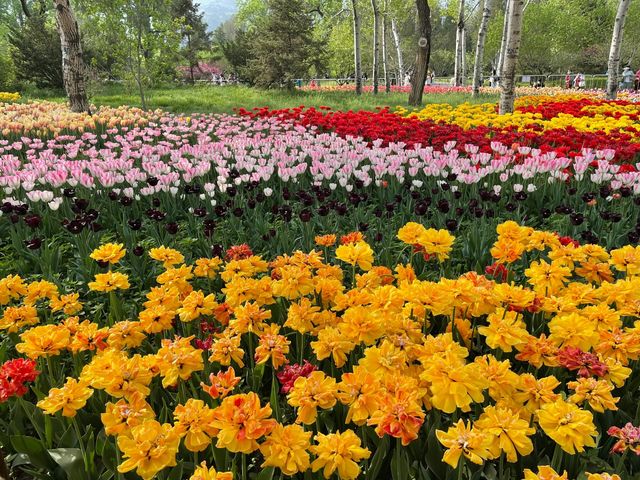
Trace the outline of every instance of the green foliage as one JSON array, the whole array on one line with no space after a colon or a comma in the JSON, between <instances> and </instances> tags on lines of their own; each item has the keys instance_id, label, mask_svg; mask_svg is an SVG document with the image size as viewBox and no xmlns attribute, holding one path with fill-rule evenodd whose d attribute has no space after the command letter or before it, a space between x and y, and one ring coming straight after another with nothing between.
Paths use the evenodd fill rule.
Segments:
<instances>
[{"instance_id":1,"label":"green foliage","mask_svg":"<svg viewBox=\"0 0 640 480\"><path fill-rule=\"evenodd\" d=\"M176 113L210 112L215 113L232 113L235 109L243 107L248 109L265 106L272 108L292 108L302 105L319 107L324 105L344 111L353 110L373 110L377 107L387 106L391 108L407 104L407 95L403 93L393 93L381 96L366 93L358 97L347 91L322 92L312 91L263 90L241 86L184 86L172 87L152 89L147 92L147 106L153 109L157 108ZM98 105L118 106L123 105L140 106L140 99L136 94L121 86L108 86L95 91L90 101ZM449 103L455 106L464 102L480 103L497 101L497 95L482 95L477 98L471 98L467 93L450 93L452 94L425 95L424 99L426 103ZM65 97L48 95L46 99L63 102ZM44 98L40 92L32 97Z\"/></svg>"},{"instance_id":2,"label":"green foliage","mask_svg":"<svg viewBox=\"0 0 640 480\"><path fill-rule=\"evenodd\" d=\"M307 77L311 67L320 59L320 45L313 39L313 22L311 16L306 10L305 2L301 0L268 0L268 12L264 22L259 23L253 46L254 57L248 64L249 72L255 85L265 88L282 87L293 89L295 79Z\"/></svg>"},{"instance_id":3,"label":"green foliage","mask_svg":"<svg viewBox=\"0 0 640 480\"><path fill-rule=\"evenodd\" d=\"M174 0L78 0L78 13L82 20L81 27L85 41L96 55L93 66L107 65L109 70L97 72L98 76L104 78L121 78L130 85L135 85L142 97L144 89L175 78L176 68L179 64L182 21L173 16Z\"/></svg>"},{"instance_id":4,"label":"green foliage","mask_svg":"<svg viewBox=\"0 0 640 480\"><path fill-rule=\"evenodd\" d=\"M9 44L6 38L6 33L0 26L0 91L6 91L15 89L15 68L12 57L9 52Z\"/></svg>"},{"instance_id":5,"label":"green foliage","mask_svg":"<svg viewBox=\"0 0 640 480\"><path fill-rule=\"evenodd\" d=\"M251 35L245 30L238 30L230 34L221 27L215 32L215 41L225 59L228 63L232 72L242 80L248 80L248 75L247 68L250 61L253 57L252 46L253 41Z\"/></svg>"},{"instance_id":6,"label":"green foliage","mask_svg":"<svg viewBox=\"0 0 640 480\"><path fill-rule=\"evenodd\" d=\"M11 27L8 36L8 42L11 46L11 52L17 80L25 82L32 82L40 88L62 88L63 84L62 73L62 56L59 36L55 28L44 15L33 15L27 19L22 27Z\"/></svg>"},{"instance_id":7,"label":"green foliage","mask_svg":"<svg viewBox=\"0 0 640 480\"><path fill-rule=\"evenodd\" d=\"M197 3L194 4L193 0L174 0L173 9L173 17L180 19L180 30L182 43L179 52L189 68L189 77L192 84L194 80L193 73L193 68L198 65L199 53L210 48L210 35L207 31L207 26L203 19L204 14L199 12Z\"/></svg>"}]
</instances>

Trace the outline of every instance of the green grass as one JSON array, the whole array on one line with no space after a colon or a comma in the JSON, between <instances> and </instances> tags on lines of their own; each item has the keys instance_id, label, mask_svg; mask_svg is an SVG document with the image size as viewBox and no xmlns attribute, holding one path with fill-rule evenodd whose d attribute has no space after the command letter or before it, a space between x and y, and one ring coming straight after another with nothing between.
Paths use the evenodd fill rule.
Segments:
<instances>
[{"instance_id":1,"label":"green grass","mask_svg":"<svg viewBox=\"0 0 640 480\"><path fill-rule=\"evenodd\" d=\"M375 95L368 93L358 96L351 92L316 92L264 90L241 86L176 86L172 87L147 90L147 107L152 109L160 108L167 111L178 113L232 113L233 109L243 107L249 109L256 107L287 108L301 106L327 106L337 110L372 110L378 107L407 106L408 94L395 93ZM94 89L91 93L91 101L97 105L117 106L122 105L140 106L140 99L136 92L120 86L110 86ZM425 94L424 103L446 103L457 105L465 102L480 103L497 101L497 95L483 95L473 99L469 93L452 93L450 94ZM60 93L35 91L24 96L28 99L44 98L55 101L66 101Z\"/></svg>"}]
</instances>

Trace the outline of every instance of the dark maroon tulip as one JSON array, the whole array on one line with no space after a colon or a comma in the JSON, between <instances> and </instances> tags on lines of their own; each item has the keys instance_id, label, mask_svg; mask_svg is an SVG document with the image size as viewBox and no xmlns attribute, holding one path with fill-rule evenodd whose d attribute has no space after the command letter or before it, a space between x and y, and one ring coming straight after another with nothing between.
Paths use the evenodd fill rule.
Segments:
<instances>
[{"instance_id":1,"label":"dark maroon tulip","mask_svg":"<svg viewBox=\"0 0 640 480\"><path fill-rule=\"evenodd\" d=\"M24 217L24 221L26 225L32 229L36 229L37 228L41 225L42 221L41 217L39 215L35 214L29 214Z\"/></svg>"},{"instance_id":2,"label":"dark maroon tulip","mask_svg":"<svg viewBox=\"0 0 640 480\"><path fill-rule=\"evenodd\" d=\"M34 238L27 240L24 241L25 246L29 249L32 250L36 250L40 248L42 244L42 240L40 238L34 237Z\"/></svg>"},{"instance_id":3,"label":"dark maroon tulip","mask_svg":"<svg viewBox=\"0 0 640 480\"><path fill-rule=\"evenodd\" d=\"M135 231L140 230L140 229L142 225L142 221L139 219L129 219L127 222L130 228Z\"/></svg>"},{"instance_id":4,"label":"dark maroon tulip","mask_svg":"<svg viewBox=\"0 0 640 480\"><path fill-rule=\"evenodd\" d=\"M134 247L133 252L134 255L139 257L143 255L144 253L144 249L142 246L138 245L139 246Z\"/></svg>"},{"instance_id":5,"label":"dark maroon tulip","mask_svg":"<svg viewBox=\"0 0 640 480\"><path fill-rule=\"evenodd\" d=\"M166 231L170 234L175 235L178 231L179 228L177 223L173 222L169 223L168 222L165 226Z\"/></svg>"}]
</instances>

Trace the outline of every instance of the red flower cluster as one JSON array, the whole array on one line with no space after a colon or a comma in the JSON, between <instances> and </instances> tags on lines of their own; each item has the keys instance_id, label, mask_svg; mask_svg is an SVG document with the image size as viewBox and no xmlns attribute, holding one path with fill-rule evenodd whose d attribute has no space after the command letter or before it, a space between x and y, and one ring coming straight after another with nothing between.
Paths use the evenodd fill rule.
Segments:
<instances>
[{"instance_id":1,"label":"red flower cluster","mask_svg":"<svg viewBox=\"0 0 640 480\"><path fill-rule=\"evenodd\" d=\"M13 396L23 396L28 390L26 383L35 381L40 372L35 369L36 362L30 359L18 358L19 359L10 360L4 363L0 368L0 404L6 401Z\"/></svg>"},{"instance_id":2,"label":"red flower cluster","mask_svg":"<svg viewBox=\"0 0 640 480\"><path fill-rule=\"evenodd\" d=\"M560 365L572 371L577 370L580 377L588 377L593 376L604 377L608 372L608 366L598 358L595 354L583 351L577 347L566 347L557 352L557 359Z\"/></svg>"},{"instance_id":3,"label":"red flower cluster","mask_svg":"<svg viewBox=\"0 0 640 480\"><path fill-rule=\"evenodd\" d=\"M627 448L637 455L640 455L640 427L636 427L631 423L629 422L622 428L614 426L610 427L607 432L610 436L620 439L612 446L611 453L624 453Z\"/></svg>"},{"instance_id":4,"label":"red flower cluster","mask_svg":"<svg viewBox=\"0 0 640 480\"><path fill-rule=\"evenodd\" d=\"M571 237L569 236L560 236L560 235L556 233L560 242L563 246L567 246L571 243L576 248L580 246L579 242Z\"/></svg>"},{"instance_id":5,"label":"red flower cluster","mask_svg":"<svg viewBox=\"0 0 640 480\"><path fill-rule=\"evenodd\" d=\"M234 260L239 260L247 258L252 256L253 252L249 246L246 242L245 244L231 246L225 253L225 258L227 261Z\"/></svg>"},{"instance_id":6,"label":"red flower cluster","mask_svg":"<svg viewBox=\"0 0 640 480\"><path fill-rule=\"evenodd\" d=\"M540 149L542 153L554 152L558 155L571 158L581 154L583 148L598 150L615 149L617 161L632 162L640 153L640 143L634 142L632 135L617 131L608 133L602 132L581 132L571 127L542 131L542 127L531 125L527 127L534 131L519 131L516 126L499 129L481 126L466 130L459 126L414 118L405 118L393 113L386 107L373 112L369 111L329 111L301 106L293 109L271 110L267 108L257 108L252 111L238 109L239 114L254 117L273 117L305 126L317 127L321 131L334 132L343 137L352 136L359 136L371 141L379 140L384 145L391 143L403 143L410 147L417 145L432 146L437 150L443 150L446 143L452 141L457 142L459 148L466 144L478 145L481 152L492 153L491 142L499 142L505 145L515 144ZM522 107L526 109L544 108L544 106ZM631 171L635 170L632 164L624 165Z\"/></svg>"},{"instance_id":7,"label":"red flower cluster","mask_svg":"<svg viewBox=\"0 0 640 480\"><path fill-rule=\"evenodd\" d=\"M501 282L506 282L509 272L505 265L500 263L494 263L484 268L487 275L492 276L495 280L499 280Z\"/></svg>"},{"instance_id":8,"label":"red flower cluster","mask_svg":"<svg viewBox=\"0 0 640 480\"><path fill-rule=\"evenodd\" d=\"M612 101L606 101L602 99L586 98L574 98L574 99L562 101L544 102L537 105L531 105L516 107L516 111L523 113L541 114L544 119L548 120L556 117L560 114L567 114L576 117L593 117L598 114L593 111L582 111L586 107L598 107L604 105L615 105L622 106L633 105L632 102L622 100ZM631 113L623 113L619 111L605 110L604 115L617 119L624 115L635 121L640 121L640 115Z\"/></svg>"},{"instance_id":9,"label":"red flower cluster","mask_svg":"<svg viewBox=\"0 0 640 480\"><path fill-rule=\"evenodd\" d=\"M287 395L293 387L295 380L300 377L308 377L312 372L317 370L317 366L312 364L305 359L302 365L298 363L284 366L276 375L281 385L281 389L280 392Z\"/></svg>"}]
</instances>

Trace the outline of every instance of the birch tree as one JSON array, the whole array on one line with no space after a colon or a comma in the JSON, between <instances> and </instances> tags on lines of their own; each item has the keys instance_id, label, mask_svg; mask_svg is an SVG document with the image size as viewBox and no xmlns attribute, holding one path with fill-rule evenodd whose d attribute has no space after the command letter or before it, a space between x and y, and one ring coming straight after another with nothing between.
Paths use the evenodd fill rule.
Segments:
<instances>
[{"instance_id":1,"label":"birch tree","mask_svg":"<svg viewBox=\"0 0 640 480\"><path fill-rule=\"evenodd\" d=\"M417 106L421 104L428 71L431 49L431 35L432 31L430 15L431 13L428 0L416 0L419 34L416 57L415 70L412 77L411 90L408 103L413 106Z\"/></svg>"},{"instance_id":2,"label":"birch tree","mask_svg":"<svg viewBox=\"0 0 640 480\"><path fill-rule=\"evenodd\" d=\"M91 113L86 91L86 76L79 27L69 0L54 0L54 4L56 17L56 25L60 36L62 52L62 66L64 86L69 100L71 110L74 112L86 112Z\"/></svg>"},{"instance_id":3,"label":"birch tree","mask_svg":"<svg viewBox=\"0 0 640 480\"><path fill-rule=\"evenodd\" d=\"M485 0L482 17L479 29L474 62L472 95L475 97L479 94L481 81L485 43L486 41L488 27L492 12L493 2L495 0Z\"/></svg>"},{"instance_id":4,"label":"birch tree","mask_svg":"<svg viewBox=\"0 0 640 480\"><path fill-rule=\"evenodd\" d=\"M355 80L356 94L361 96L362 92L362 76L361 53L360 24L361 21L358 10L357 0L351 0L352 8L353 27L354 47Z\"/></svg>"},{"instance_id":5,"label":"birch tree","mask_svg":"<svg viewBox=\"0 0 640 480\"><path fill-rule=\"evenodd\" d=\"M373 48L372 71L373 93L377 95L379 88L379 68L380 46L380 41L379 37L380 29L380 12L378 6L377 0L371 0L371 4L373 12Z\"/></svg>"},{"instance_id":6,"label":"birch tree","mask_svg":"<svg viewBox=\"0 0 640 480\"><path fill-rule=\"evenodd\" d=\"M463 66L464 46L465 24L464 12L465 4L465 0L459 0L458 7L458 19L456 33L455 53L454 74L454 81L456 86L462 86L464 77Z\"/></svg>"},{"instance_id":7,"label":"birch tree","mask_svg":"<svg viewBox=\"0 0 640 480\"><path fill-rule=\"evenodd\" d=\"M398 81L399 85L404 86L405 84L405 71L403 54L402 52L400 38L396 19L393 16L391 19L391 26L395 49L396 49L397 64L398 76Z\"/></svg>"},{"instance_id":8,"label":"birch tree","mask_svg":"<svg viewBox=\"0 0 640 480\"><path fill-rule=\"evenodd\" d=\"M505 3L504 10L505 10L503 22L503 27L500 47L496 69L498 75L501 75L502 69L504 64L504 60L506 51L507 40L509 28L509 10L510 0L506 0Z\"/></svg>"},{"instance_id":9,"label":"birch tree","mask_svg":"<svg viewBox=\"0 0 640 480\"><path fill-rule=\"evenodd\" d=\"M610 47L608 62L607 95L607 99L612 100L616 99L618 84L618 75L624 29L624 25L631 0L619 0Z\"/></svg>"},{"instance_id":10,"label":"birch tree","mask_svg":"<svg viewBox=\"0 0 640 480\"><path fill-rule=\"evenodd\" d=\"M501 81L501 92L499 106L499 110L500 114L509 113L513 113L516 85L515 78L516 68L521 39L523 11L525 0L509 0L509 26L503 68L500 75Z\"/></svg>"},{"instance_id":11,"label":"birch tree","mask_svg":"<svg viewBox=\"0 0 640 480\"><path fill-rule=\"evenodd\" d=\"M381 58L382 62L383 74L385 85L385 92L390 94L391 88L390 77L389 75L387 61L388 47L387 49L388 26L388 20L387 16L388 10L388 4L387 0L384 0L382 16L382 20L381 43Z\"/></svg>"}]
</instances>

